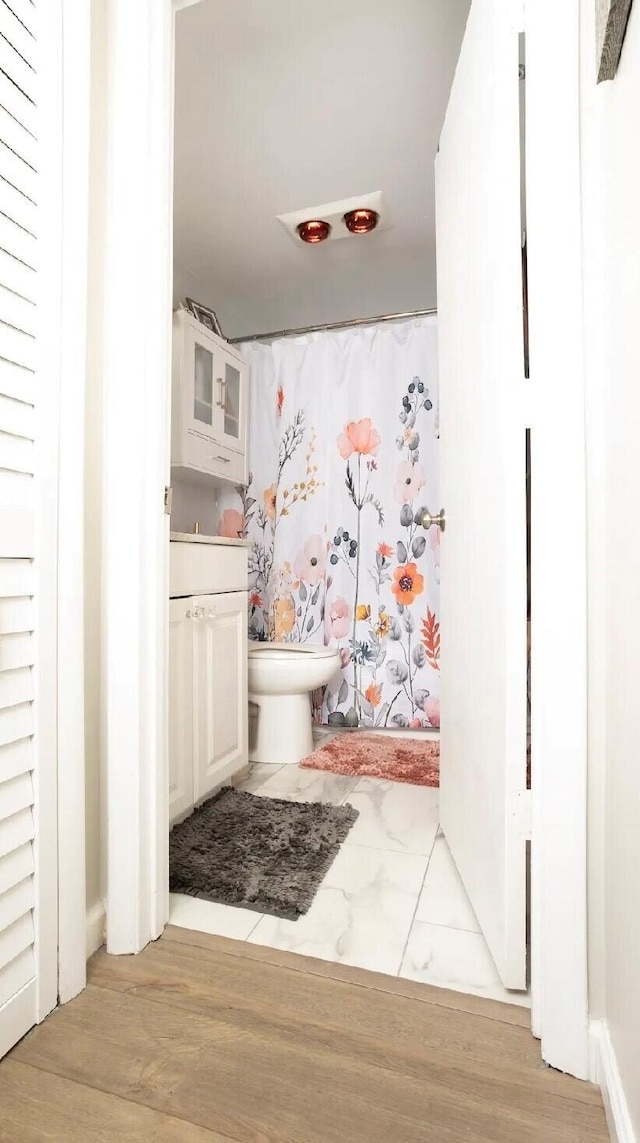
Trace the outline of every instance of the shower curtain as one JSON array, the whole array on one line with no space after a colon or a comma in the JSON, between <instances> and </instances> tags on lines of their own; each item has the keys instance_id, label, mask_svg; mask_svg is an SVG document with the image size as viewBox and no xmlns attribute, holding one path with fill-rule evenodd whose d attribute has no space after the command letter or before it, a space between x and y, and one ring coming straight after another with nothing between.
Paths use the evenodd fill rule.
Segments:
<instances>
[{"instance_id":1,"label":"shower curtain","mask_svg":"<svg viewBox=\"0 0 640 1143\"><path fill-rule=\"evenodd\" d=\"M437 338L436 317L427 317L240 346L251 367L249 453L251 473L250 486L220 499L219 534L251 539L249 627L250 639L318 643L339 647L342 669L316 701L316 719L333 725L439 727L439 529L424 531L417 521L424 507L438 511Z\"/></svg>"}]
</instances>

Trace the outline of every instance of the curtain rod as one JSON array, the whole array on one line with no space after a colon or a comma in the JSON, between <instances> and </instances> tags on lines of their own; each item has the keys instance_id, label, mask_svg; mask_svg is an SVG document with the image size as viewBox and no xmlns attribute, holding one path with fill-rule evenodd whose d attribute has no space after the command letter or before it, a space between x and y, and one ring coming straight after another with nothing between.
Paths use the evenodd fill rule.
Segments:
<instances>
[{"instance_id":1,"label":"curtain rod","mask_svg":"<svg viewBox=\"0 0 640 1143\"><path fill-rule=\"evenodd\" d=\"M249 335L228 339L229 344L237 344L242 342L268 340L303 335L309 333L343 329L392 321L433 315L437 313L437 308L432 308L399 313L380 315L375 317L354 319L340 322L330 323Z\"/></svg>"}]
</instances>

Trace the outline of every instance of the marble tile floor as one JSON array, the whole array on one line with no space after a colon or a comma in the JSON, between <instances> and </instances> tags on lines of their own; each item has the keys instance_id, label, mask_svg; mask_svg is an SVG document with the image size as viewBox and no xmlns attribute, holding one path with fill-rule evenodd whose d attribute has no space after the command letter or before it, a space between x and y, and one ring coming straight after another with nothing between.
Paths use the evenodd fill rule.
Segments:
<instances>
[{"instance_id":1,"label":"marble tile floor","mask_svg":"<svg viewBox=\"0 0 640 1143\"><path fill-rule=\"evenodd\" d=\"M438 790L369 778L355 778L286 766L255 764L238 786L257 795L307 801L348 802L359 810L359 817L326 876L308 913L294 922L175 894L170 897L170 924L293 952L526 1006L531 1004L527 993L507 992L502 985L438 824Z\"/></svg>"}]
</instances>

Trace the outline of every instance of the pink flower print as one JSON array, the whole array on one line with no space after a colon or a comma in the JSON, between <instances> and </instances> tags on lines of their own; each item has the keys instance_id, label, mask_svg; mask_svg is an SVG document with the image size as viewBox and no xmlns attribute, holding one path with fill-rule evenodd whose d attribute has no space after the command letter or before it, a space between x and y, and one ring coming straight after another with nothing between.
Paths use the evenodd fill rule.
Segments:
<instances>
[{"instance_id":1,"label":"pink flower print","mask_svg":"<svg viewBox=\"0 0 640 1143\"><path fill-rule=\"evenodd\" d=\"M344 669L348 667L351 662L352 658L352 654L350 648L340 648L340 654L341 668Z\"/></svg>"},{"instance_id":2,"label":"pink flower print","mask_svg":"<svg viewBox=\"0 0 640 1143\"><path fill-rule=\"evenodd\" d=\"M316 585L324 578L326 565L326 547L325 543L320 535L312 535L307 540L302 551L298 553L294 562L294 574L299 579L310 585Z\"/></svg>"},{"instance_id":3,"label":"pink flower print","mask_svg":"<svg viewBox=\"0 0 640 1143\"><path fill-rule=\"evenodd\" d=\"M367 455L376 456L382 442L379 434L373 426L370 418L364 418L356 422L349 422L345 427L343 433L339 435L337 439L338 449L341 457L346 461L355 452L361 455Z\"/></svg>"},{"instance_id":4,"label":"pink flower print","mask_svg":"<svg viewBox=\"0 0 640 1143\"><path fill-rule=\"evenodd\" d=\"M325 622L328 638L340 639L347 635L349 630L349 614L350 610L349 605L343 597L337 597L332 603L327 606L325 618Z\"/></svg>"},{"instance_id":5,"label":"pink flower print","mask_svg":"<svg viewBox=\"0 0 640 1143\"><path fill-rule=\"evenodd\" d=\"M404 461L399 464L396 474L396 479L394 489L394 497L401 504L406 504L414 499L425 484L425 478L423 468L418 464L413 464L409 461Z\"/></svg>"},{"instance_id":6,"label":"pink flower print","mask_svg":"<svg viewBox=\"0 0 640 1143\"><path fill-rule=\"evenodd\" d=\"M223 513L218 525L218 535L223 537L232 538L242 538L244 530L244 518L242 513L233 508L227 508Z\"/></svg>"},{"instance_id":7,"label":"pink flower print","mask_svg":"<svg viewBox=\"0 0 640 1143\"><path fill-rule=\"evenodd\" d=\"M431 726L439 728L440 726L440 704L439 699L430 696L425 703L424 709Z\"/></svg>"}]
</instances>

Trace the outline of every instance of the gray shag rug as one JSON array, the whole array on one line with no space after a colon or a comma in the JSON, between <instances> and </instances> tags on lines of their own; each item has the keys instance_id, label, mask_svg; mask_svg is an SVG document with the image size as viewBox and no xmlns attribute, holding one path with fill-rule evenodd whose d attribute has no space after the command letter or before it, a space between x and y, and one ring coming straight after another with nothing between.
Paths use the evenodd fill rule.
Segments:
<instances>
[{"instance_id":1,"label":"gray shag rug","mask_svg":"<svg viewBox=\"0 0 640 1143\"><path fill-rule=\"evenodd\" d=\"M353 806L297 802L265 797L227 787L193 811L191 816L173 828L170 835L170 890L219 903L242 907L294 921L307 912L325 875L358 816Z\"/></svg>"}]
</instances>

